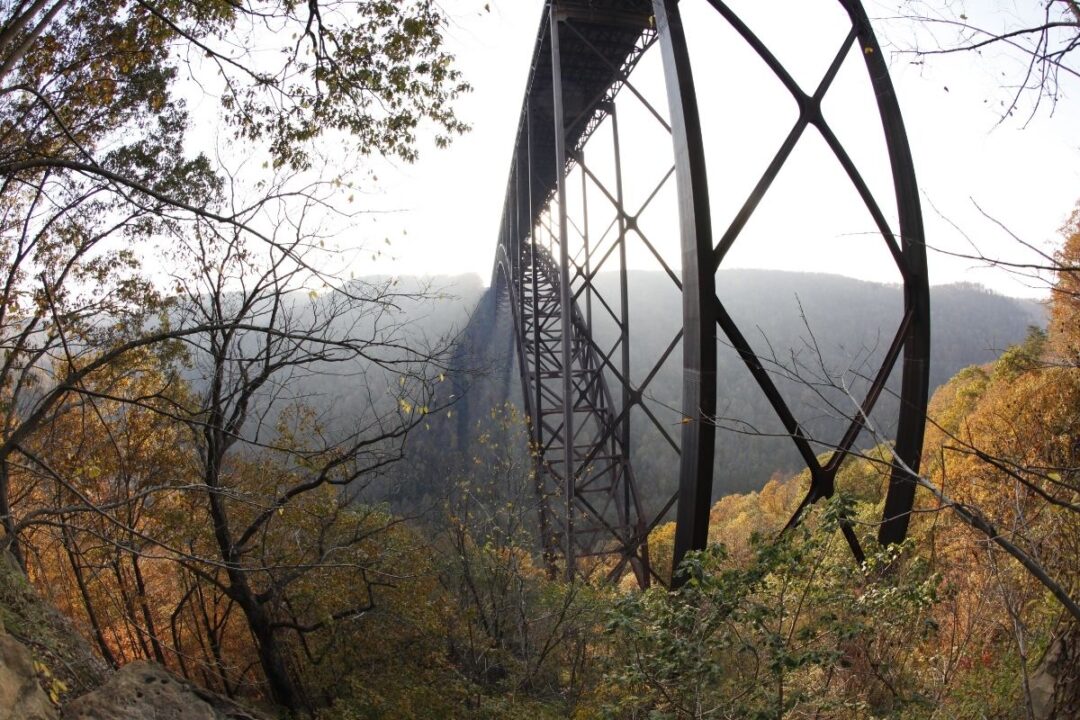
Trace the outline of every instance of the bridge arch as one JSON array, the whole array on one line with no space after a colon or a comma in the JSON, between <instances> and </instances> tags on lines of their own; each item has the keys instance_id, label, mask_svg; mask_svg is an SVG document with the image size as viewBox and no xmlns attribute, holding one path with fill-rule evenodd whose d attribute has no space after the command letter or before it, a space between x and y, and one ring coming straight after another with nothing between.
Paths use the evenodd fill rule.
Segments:
<instances>
[{"instance_id":1,"label":"bridge arch","mask_svg":"<svg viewBox=\"0 0 1080 720\"><path fill-rule=\"evenodd\" d=\"M536 467L540 536L547 562L569 575L600 570L613 577L632 569L643 586L656 576L650 566L647 539L651 530L676 507L675 563L689 550L705 547L712 496L717 410L717 342L737 352L809 471L811 483L801 508L833 494L838 470L853 450L894 370L900 372L891 475L877 541L888 544L905 538L922 446L929 377L929 294L921 212L910 150L885 58L859 1L837 0L851 24L817 88L806 92L764 41L722 0L702 0L724 20L787 90L798 106L798 119L724 232L714 238L704 139L692 62L680 9L691 0L548 0L539 28L508 181L491 284L497 312L509 312ZM903 303L898 324L840 438L822 459L813 438L717 293L716 272L807 129L819 133L865 207L903 282ZM636 231L654 253L625 199L616 100L620 93L635 95L671 137L671 168L659 184L675 183L678 215L670 219L679 239L681 267L657 259L681 293L681 316L670 320L676 332L659 360L662 365L682 347L682 393L678 433L670 433L645 402L645 390L661 365L635 377L630 371L631 321L627 285L627 237ZM864 60L882 129L893 196L886 200L874 194L851 155L833 131L821 106L837 74L856 52ZM630 416L634 408L642 410L679 455L679 487L670 500L645 508L631 457ZM662 57L667 110L650 105L634 86L632 71L653 46ZM590 247L586 186L596 186L615 211L609 230ZM586 143L607 123L613 142L606 181L585 160ZM598 273L608 263L619 266L615 288L598 288ZM612 328L611 343L598 343L594 312L603 314ZM862 557L861 541L846 523L843 532L857 559ZM581 178L582 203L571 204L570 172Z\"/></svg>"}]
</instances>

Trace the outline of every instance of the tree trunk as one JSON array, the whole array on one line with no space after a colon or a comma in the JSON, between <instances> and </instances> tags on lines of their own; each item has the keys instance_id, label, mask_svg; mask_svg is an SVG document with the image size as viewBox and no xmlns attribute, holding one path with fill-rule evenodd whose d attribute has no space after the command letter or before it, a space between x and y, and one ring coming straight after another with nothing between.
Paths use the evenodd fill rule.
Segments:
<instances>
[{"instance_id":1,"label":"tree trunk","mask_svg":"<svg viewBox=\"0 0 1080 720\"><path fill-rule=\"evenodd\" d=\"M207 460L203 471L205 483L210 490L207 497L214 535L220 555L226 565L229 584L226 592L239 606L258 645L258 655L273 701L295 714L304 714L297 687L287 670L281 649L274 632L270 618L249 585L233 543L233 536L229 525L228 514L218 489L220 485L220 470L224 453L225 442L221 433L210 422L203 433L207 440Z\"/></svg>"},{"instance_id":2,"label":"tree trunk","mask_svg":"<svg viewBox=\"0 0 1080 720\"><path fill-rule=\"evenodd\" d=\"M232 606L231 604L226 608L224 616L219 620L217 607L218 603L215 596L213 605L214 617L212 621L207 610L207 602L200 580L195 579L199 612L210 649L214 666L219 677L224 694L231 698L235 696L228 679L227 670L222 652L221 641L223 630ZM212 594L215 589L211 588Z\"/></svg>"},{"instance_id":3,"label":"tree trunk","mask_svg":"<svg viewBox=\"0 0 1080 720\"><path fill-rule=\"evenodd\" d=\"M138 561L138 555L133 553L130 557L130 562L132 567L138 595L138 599L155 660L163 666L167 664L160 640L158 636L146 593L145 582Z\"/></svg>"},{"instance_id":4,"label":"tree trunk","mask_svg":"<svg viewBox=\"0 0 1080 720\"><path fill-rule=\"evenodd\" d=\"M146 642L143 629L140 627L132 594L128 589L121 565L121 557L118 550L116 554L109 563L115 577L123 608L128 632L128 640L133 653L147 659L151 658L151 652Z\"/></svg>"},{"instance_id":5,"label":"tree trunk","mask_svg":"<svg viewBox=\"0 0 1080 720\"><path fill-rule=\"evenodd\" d=\"M231 589L234 598L240 607L257 642L259 659L274 702L297 714L305 713L298 690L285 665L283 654L270 620L263 607L257 600L244 582L239 588L235 582Z\"/></svg>"},{"instance_id":6,"label":"tree trunk","mask_svg":"<svg viewBox=\"0 0 1080 720\"><path fill-rule=\"evenodd\" d=\"M67 524L62 522L62 535L64 547L76 581L91 628L94 638L103 657L110 666L114 668L119 667L119 663L106 642L100 622L91 599L80 562L73 548L74 542Z\"/></svg>"},{"instance_id":7,"label":"tree trunk","mask_svg":"<svg viewBox=\"0 0 1080 720\"><path fill-rule=\"evenodd\" d=\"M6 460L1 460L0 465L0 520L5 536L0 544L2 548L2 542L6 542L7 548L24 574L26 573L26 563L15 530L14 520L12 516L9 498L9 467Z\"/></svg>"}]
</instances>

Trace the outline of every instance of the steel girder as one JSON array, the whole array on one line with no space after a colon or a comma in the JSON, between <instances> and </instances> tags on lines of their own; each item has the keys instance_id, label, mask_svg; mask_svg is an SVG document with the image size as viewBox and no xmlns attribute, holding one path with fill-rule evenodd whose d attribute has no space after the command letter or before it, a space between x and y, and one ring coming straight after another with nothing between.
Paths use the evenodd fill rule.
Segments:
<instances>
[{"instance_id":1,"label":"steel girder","mask_svg":"<svg viewBox=\"0 0 1080 720\"><path fill-rule=\"evenodd\" d=\"M921 451L929 378L929 295L921 214L910 151L885 61L859 0L838 0L852 26L814 93L804 92L781 62L722 0L707 0L791 93L800 108L796 123L719 242L713 238L703 139L692 69L678 4L675 0L549 0L538 34L506 194L492 284L501 307L512 313L515 345L535 461L538 519L545 558L552 572L621 574L631 567L643 587L650 579L647 535L677 502L674 562L706 544L712 493L717 404L717 342L722 339L737 351L810 471L811 486L790 527L808 504L834 494L836 474L858 439L895 366L901 367L900 402L890 481L878 541L895 543L905 538ZM808 126L819 131L869 212L903 279L903 317L845 433L823 460L816 455L809 436L716 292L716 271ZM676 186L682 268L669 267L637 224L643 208L628 208L624 200L616 94L632 92L671 137L673 163L645 204L673 177ZM854 47L860 48L876 98L890 164L898 228L894 229L855 164L821 112L822 103L841 65ZM635 383L631 377L626 242L635 232L682 292L682 317L663 356ZM675 496L653 508L643 509L630 460L630 412L637 407L680 456L680 484ZM683 366L681 436L677 441L642 399L646 388L681 343ZM643 53L656 43L662 55L668 103L666 115L646 102L629 78ZM585 144L605 121L612 124L614 181L602 182L585 161ZM584 185L592 182L617 212L604 237L590 243ZM613 256L619 268L618 297L605 298L596 287L595 276ZM577 167L582 178L582 223L569 216L570 172ZM594 336L594 312L603 312L616 329L615 344L602 348ZM851 526L841 526L856 558L863 552Z\"/></svg>"}]
</instances>

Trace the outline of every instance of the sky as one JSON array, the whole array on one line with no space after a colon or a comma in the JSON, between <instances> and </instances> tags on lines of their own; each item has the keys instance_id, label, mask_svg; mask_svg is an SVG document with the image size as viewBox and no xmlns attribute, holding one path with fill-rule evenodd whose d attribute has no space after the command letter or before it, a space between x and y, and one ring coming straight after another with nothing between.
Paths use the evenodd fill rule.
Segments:
<instances>
[{"instance_id":1,"label":"sky","mask_svg":"<svg viewBox=\"0 0 1080 720\"><path fill-rule=\"evenodd\" d=\"M932 283L977 282L1006 295L1045 296L1046 284L951 254L976 254L1018 262L1032 257L1009 233L1038 248L1053 249L1060 229L1080 195L1080 81L1065 78L1058 103L1029 112L1034 95L1025 95L1013 116L1002 118L1023 69L1022 55L993 47L983 52L916 57L909 50L947 45L956 37L952 27L894 21L899 4L865 3L889 62L908 132L922 195ZM361 201L373 212L358 219L355 240L382 252L364 258L351 272L428 275L475 273L489 279L506 180L543 0L446 0L442 3L450 18L446 39L473 91L458 103L458 113L473 129L443 151L423 142L421 159L412 165L380 163ZM832 272L874 281L895 282L899 276L833 158L817 134L808 131L723 266ZM703 0L683 0L683 8L705 130L715 237L719 236L795 120L795 105L780 85ZM838 47L847 27L835 1L790 2L780 14L773 3L733 2L729 3L787 65L803 88L811 91ZM860 57L851 54L824 104L825 115L881 199L890 194L879 127ZM666 137L625 92L620 103L627 197L643 199L669 162ZM673 188L668 187L650 207L647 233L661 256L678 271ZM987 29L1011 25L1018 8L1037 3L982 0L953 8ZM631 81L666 114L658 52L646 55ZM627 260L631 268L656 269L657 260L640 247ZM601 149L590 162L601 175L611 162ZM589 144L606 146L602 130ZM588 196L591 208L599 208L594 188ZM597 214L595 232L604 230L602 212Z\"/></svg>"}]
</instances>

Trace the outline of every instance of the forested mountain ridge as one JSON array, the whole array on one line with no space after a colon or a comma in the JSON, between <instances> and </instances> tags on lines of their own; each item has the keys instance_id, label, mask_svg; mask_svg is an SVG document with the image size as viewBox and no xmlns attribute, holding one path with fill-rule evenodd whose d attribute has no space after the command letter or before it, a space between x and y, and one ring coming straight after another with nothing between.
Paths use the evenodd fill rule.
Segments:
<instances>
[{"instance_id":1,"label":"forested mountain ridge","mask_svg":"<svg viewBox=\"0 0 1080 720\"><path fill-rule=\"evenodd\" d=\"M806 364L811 341L823 364L858 385L867 366L880 357L891 340L903 308L900 287L836 275L759 270L721 270L717 276L718 293L758 354L775 359L774 379L800 419L823 443L841 431L847 420L788 373L793 357ZM962 283L932 287L931 392L964 367L992 362L1007 347L1023 340L1032 326L1045 327L1046 309L1038 301L1000 296L978 285ZM719 435L713 496L758 489L774 472L789 473L801 467L794 445L769 435L781 432L775 414L734 351L721 341L718 370L719 406L724 417ZM671 280L661 272L631 271L628 281L631 318L631 378L640 383L671 340L681 314L680 295ZM659 507L677 485L674 462L661 436L637 413L631 419L633 462L647 502ZM418 434L411 445L410 485L396 488L399 495L419 498L430 484L436 494L449 445L466 452L481 431L452 443L441 435ZM658 416L675 427L682 393L681 356L676 348L645 391ZM474 422L508 399L521 404L517 365L512 365L510 382L493 383L481 378L469 382L468 410ZM478 283L467 277L438 279L447 294L438 304L448 305L429 317L464 324L467 314L484 296ZM513 362L508 337L474 358L477 365ZM599 310L593 314L595 339L601 348L613 345L615 328ZM599 273L594 282L597 291L606 298L618 297L618 275ZM876 414L887 431L895 415L895 399L885 394ZM437 330L430 319L417 318L416 329L430 336ZM510 333L509 318L501 318L498 332ZM481 367L493 377L501 376L499 367ZM415 466L432 468L430 478Z\"/></svg>"},{"instance_id":2,"label":"forested mountain ridge","mask_svg":"<svg viewBox=\"0 0 1080 720\"><path fill-rule=\"evenodd\" d=\"M430 374L462 373L454 382L436 383L432 405L462 405L447 432L445 414L431 420L412 437L405 450L406 466L389 472L408 476L390 483L395 497L416 499L441 493L442 477L448 453L468 453L480 433L475 423L508 400L521 405L520 384L510 347L510 318L504 307L499 319L478 310L477 303L493 301L476 275L424 277L372 277L355 280L352 287L392 292L393 314L339 311L340 293L291 293L285 306L304 324L323 316L332 317L328 330L338 336L373 336L386 331L397 340L380 353L387 358L405 357L399 349L466 343L454 364ZM836 434L846 421L789 374L792 356L805 364L811 341L823 364L858 385L867 366L885 351L902 311L901 288L837 275L760 270L723 270L718 275L718 293L757 352L775 361L775 381L807 428L824 440ZM1046 326L1045 308L1037 301L1001 296L972 283L932 287L931 392L964 367L992 362L1006 347L1024 340L1030 327ZM715 496L756 489L776 472L789 473L801 467L793 445L766 436L780 431L775 414L734 351L722 342L719 354L719 406L724 416L718 438ZM292 373L272 391L255 394L255 411L265 413L260 427L274 428L285 395L302 401L329 433L340 435L397 404L396 385L416 364L379 368L363 355L344 361L315 362ZM681 312L680 295L668 277L661 272L632 271L628 281L632 325L631 378L640 383L670 341ZM661 504L676 486L673 465L660 435L636 414L631 421L633 460L648 501ZM676 348L645 392L660 417L675 426L682 393L681 356ZM480 323L498 322L497 337L489 348L468 348L465 330L474 314ZM614 327L598 312L593 314L596 341L603 348L614 343ZM618 296L618 275L599 273L594 285L604 297ZM198 351L184 377L198 389L208 378ZM895 412L895 399L885 394L876 413L887 430ZM450 394L457 389L467 402Z\"/></svg>"}]
</instances>

